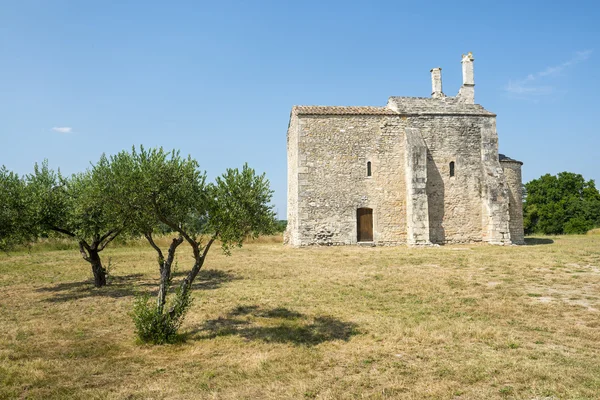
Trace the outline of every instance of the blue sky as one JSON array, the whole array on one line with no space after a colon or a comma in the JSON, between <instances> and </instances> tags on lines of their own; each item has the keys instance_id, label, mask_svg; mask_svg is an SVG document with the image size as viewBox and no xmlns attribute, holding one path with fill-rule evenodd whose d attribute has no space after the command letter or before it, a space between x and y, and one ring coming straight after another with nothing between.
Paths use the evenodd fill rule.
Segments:
<instances>
[{"instance_id":1,"label":"blue sky","mask_svg":"<svg viewBox=\"0 0 600 400\"><path fill-rule=\"evenodd\" d=\"M545 173L576 172L600 184L600 137L597 119L600 89L598 62L600 54L600 3L593 1L550 2L546 1L493 2L310 1L295 2L279 1L51 1L0 1L0 163L21 174L30 172L34 163L46 159L67 174L85 169L103 153L112 154L135 145L173 147L196 158L212 179L229 167L240 167L246 161L259 172L266 172L275 191L274 202L283 220L286 208L286 132L291 105L385 105L389 96L430 96L430 68L442 67L444 93L455 96L461 83L460 55L472 50L475 60L476 102L496 113L501 152L523 161L524 183Z\"/></svg>"}]
</instances>

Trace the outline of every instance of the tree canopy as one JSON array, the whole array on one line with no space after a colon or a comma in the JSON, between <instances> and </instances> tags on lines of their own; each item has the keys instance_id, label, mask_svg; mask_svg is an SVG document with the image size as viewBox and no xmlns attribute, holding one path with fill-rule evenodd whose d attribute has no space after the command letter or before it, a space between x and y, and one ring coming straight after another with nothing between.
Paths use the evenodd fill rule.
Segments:
<instances>
[{"instance_id":1,"label":"tree canopy","mask_svg":"<svg viewBox=\"0 0 600 400\"><path fill-rule=\"evenodd\" d=\"M215 241L219 240L223 250L228 254L232 246L240 246L247 237L274 232L275 224L274 212L270 203L272 192L264 175L256 175L254 170L245 165L241 170L229 169L213 183L206 183L206 173L200 170L198 162L190 157L184 158L176 151L166 151L161 148L147 149L141 147L130 152L123 151L96 166L103 176L109 176L108 182L116 182L115 188L107 191L110 195L104 199L118 214L130 216L131 229L145 236L149 243L156 251L161 277L155 306L148 305L147 299L136 303L135 320L139 337L143 340L158 343L172 340L190 303L190 293L193 283L205 262L208 252ZM191 247L193 263L176 289L177 294L167 310L167 297L172 281L172 266L177 249L184 241ZM166 253L157 245L153 238L154 233L163 231L166 225L174 234Z\"/></svg>"},{"instance_id":2,"label":"tree canopy","mask_svg":"<svg viewBox=\"0 0 600 400\"><path fill-rule=\"evenodd\" d=\"M76 240L81 254L84 260L90 263L94 277L95 286L100 287L106 285L106 271L102 264L99 254L123 230L127 216L115 212L110 203L103 200L106 196L112 195L108 191L109 185L106 178L97 171L90 170L67 177L62 176L60 171L56 172L50 168L45 160L41 166L35 164L34 171L25 178L25 191L28 201L30 215L27 220L29 225L37 228L37 235L44 235L51 231L65 235Z\"/></svg>"},{"instance_id":3,"label":"tree canopy","mask_svg":"<svg viewBox=\"0 0 600 400\"><path fill-rule=\"evenodd\" d=\"M555 176L548 174L544 175L525 184L526 200L524 204L524 227L526 233L559 234L569 234L584 233L593 228L600 225L600 192L596 188L593 180L585 181L582 175L568 172L562 172Z\"/></svg>"}]
</instances>

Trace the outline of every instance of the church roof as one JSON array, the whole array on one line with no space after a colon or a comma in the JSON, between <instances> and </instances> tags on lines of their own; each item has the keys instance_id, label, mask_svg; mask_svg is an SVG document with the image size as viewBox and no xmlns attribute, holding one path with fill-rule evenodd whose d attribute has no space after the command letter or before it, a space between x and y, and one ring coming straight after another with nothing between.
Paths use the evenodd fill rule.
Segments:
<instances>
[{"instance_id":1,"label":"church roof","mask_svg":"<svg viewBox=\"0 0 600 400\"><path fill-rule=\"evenodd\" d=\"M397 113L386 107L362 106L294 106L292 109L292 114L313 115L397 115Z\"/></svg>"},{"instance_id":2,"label":"church roof","mask_svg":"<svg viewBox=\"0 0 600 400\"><path fill-rule=\"evenodd\" d=\"M471 115L494 116L496 115L488 111L479 104L470 104L462 102L460 98L456 97L445 97L440 99L434 98L412 97L390 97L388 101L388 107L396 111L400 114L410 114L449 115Z\"/></svg>"},{"instance_id":3,"label":"church roof","mask_svg":"<svg viewBox=\"0 0 600 400\"><path fill-rule=\"evenodd\" d=\"M499 161L504 162L511 162L520 163L522 166L523 164L523 162L513 159L503 154L499 154Z\"/></svg>"},{"instance_id":4,"label":"church roof","mask_svg":"<svg viewBox=\"0 0 600 400\"><path fill-rule=\"evenodd\" d=\"M446 97L441 99L416 97L390 97L388 101L388 105L384 107L366 106L294 106L292 109L292 115L463 115L486 116L495 116L495 114L486 110L480 105L461 102L459 98L451 97Z\"/></svg>"}]
</instances>

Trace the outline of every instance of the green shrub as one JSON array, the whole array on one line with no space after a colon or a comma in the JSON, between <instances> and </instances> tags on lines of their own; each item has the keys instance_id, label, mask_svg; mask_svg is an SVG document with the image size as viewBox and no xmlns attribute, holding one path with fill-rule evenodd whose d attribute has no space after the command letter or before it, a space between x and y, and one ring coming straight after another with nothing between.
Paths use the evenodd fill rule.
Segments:
<instances>
[{"instance_id":1,"label":"green shrub","mask_svg":"<svg viewBox=\"0 0 600 400\"><path fill-rule=\"evenodd\" d=\"M165 311L160 312L156 303L150 301L150 297L147 293L136 298L134 303L133 316L137 337L142 343L161 344L173 343L179 340L179 336L177 333L192 302L189 292L182 294L182 290L178 290L170 307L167 307Z\"/></svg>"},{"instance_id":2,"label":"green shrub","mask_svg":"<svg viewBox=\"0 0 600 400\"><path fill-rule=\"evenodd\" d=\"M555 176L548 174L544 175L525 184L524 227L526 234L538 233L547 234L583 234L594 227L600 225L600 194L593 180L585 181L582 175L568 172L562 172Z\"/></svg>"},{"instance_id":3,"label":"green shrub","mask_svg":"<svg viewBox=\"0 0 600 400\"><path fill-rule=\"evenodd\" d=\"M588 232L593 226L592 222L589 221L582 217L575 217L566 222L564 226L564 233L569 234L584 234Z\"/></svg>"}]
</instances>

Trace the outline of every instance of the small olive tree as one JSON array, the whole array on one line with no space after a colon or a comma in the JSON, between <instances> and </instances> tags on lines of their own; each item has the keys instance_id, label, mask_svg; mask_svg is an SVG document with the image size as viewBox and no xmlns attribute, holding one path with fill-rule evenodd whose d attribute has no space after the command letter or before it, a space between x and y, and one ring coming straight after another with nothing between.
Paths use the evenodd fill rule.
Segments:
<instances>
[{"instance_id":1,"label":"small olive tree","mask_svg":"<svg viewBox=\"0 0 600 400\"><path fill-rule=\"evenodd\" d=\"M78 244L80 253L84 260L90 263L96 287L106 286L106 270L103 265L99 253L122 232L126 224L126 219L123 215L116 212L114 208L110 208L111 204L102 200L109 194L108 190L115 185L108 181L107 177L100 174L101 170L91 170L73 175L67 178L49 168L46 160L40 165L35 165L34 172L26 177L26 189L31 205L31 214L29 218L32 225L37 227L38 233L51 232L59 233L75 239ZM105 164L109 161L103 156L99 164Z\"/></svg>"},{"instance_id":2,"label":"small olive tree","mask_svg":"<svg viewBox=\"0 0 600 400\"><path fill-rule=\"evenodd\" d=\"M246 237L274 232L275 214L270 203L272 192L264 175L256 175L254 170L245 165L242 170L229 169L213 183L206 183L206 174L200 170L197 161L189 157L183 159L177 151L167 152L161 148L145 150L142 146L138 152L134 147L131 152L122 152L112 157L108 164L115 181L119 183L119 193L110 200L123 213L133 217L133 222L157 253L160 272L160 282L155 306L149 305L146 299L137 299L134 314L138 335L142 341L156 343L172 341L189 305L192 285L204 264L211 246L219 239L223 250L228 255L232 246L241 246ZM167 308L167 294L172 284L172 266L177 248L185 241L190 247L194 262L185 276L177 286L174 301ZM165 225L177 234L171 241L166 256L153 239L153 234L160 225Z\"/></svg>"}]
</instances>

